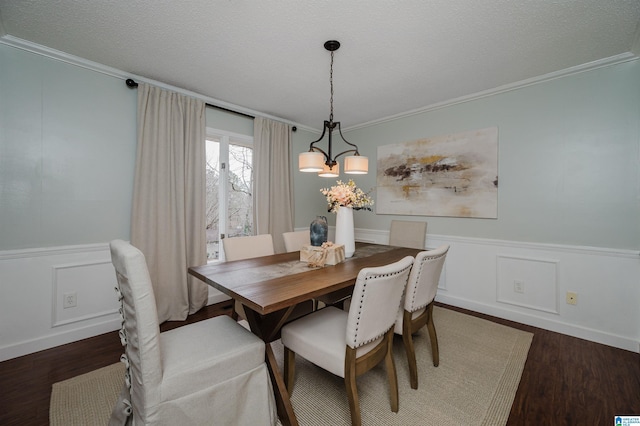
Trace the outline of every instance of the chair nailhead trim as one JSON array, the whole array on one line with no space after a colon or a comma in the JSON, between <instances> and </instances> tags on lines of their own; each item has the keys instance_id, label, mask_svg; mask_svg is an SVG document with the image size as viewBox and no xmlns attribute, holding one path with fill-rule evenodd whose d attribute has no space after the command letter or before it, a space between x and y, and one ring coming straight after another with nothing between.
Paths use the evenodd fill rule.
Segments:
<instances>
[{"instance_id":1,"label":"chair nailhead trim","mask_svg":"<svg viewBox=\"0 0 640 426\"><path fill-rule=\"evenodd\" d=\"M398 275L404 273L406 270L411 268L411 264L409 266L401 270L392 273L380 274L369 276L365 276L364 280L363 289L358 306L358 320L356 324L356 328L354 334L353 348L356 349L369 343L379 339L386 334L387 330L363 342L358 345L356 344L362 310L363 301L366 290L367 282L374 279L390 277Z\"/></svg>"}]
</instances>

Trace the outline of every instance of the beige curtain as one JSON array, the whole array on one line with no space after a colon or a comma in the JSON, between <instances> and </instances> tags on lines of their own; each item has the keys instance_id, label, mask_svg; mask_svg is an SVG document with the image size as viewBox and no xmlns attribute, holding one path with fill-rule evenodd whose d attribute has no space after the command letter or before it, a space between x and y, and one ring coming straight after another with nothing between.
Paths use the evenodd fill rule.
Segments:
<instances>
[{"instance_id":1,"label":"beige curtain","mask_svg":"<svg viewBox=\"0 0 640 426\"><path fill-rule=\"evenodd\" d=\"M294 220L293 191L291 181L291 168L290 161L292 148L291 129L290 125L259 117L254 120L254 192L254 218L257 234L271 234L273 238L275 251L278 253L285 252L285 248L282 233L292 231Z\"/></svg>"},{"instance_id":2,"label":"beige curtain","mask_svg":"<svg viewBox=\"0 0 640 426\"><path fill-rule=\"evenodd\" d=\"M141 83L138 87L138 138L131 227L131 243L142 251L145 255L154 289L159 321L182 320L205 305L208 297L208 286L187 274L187 267L206 264L205 206L205 103L199 100Z\"/></svg>"}]
</instances>

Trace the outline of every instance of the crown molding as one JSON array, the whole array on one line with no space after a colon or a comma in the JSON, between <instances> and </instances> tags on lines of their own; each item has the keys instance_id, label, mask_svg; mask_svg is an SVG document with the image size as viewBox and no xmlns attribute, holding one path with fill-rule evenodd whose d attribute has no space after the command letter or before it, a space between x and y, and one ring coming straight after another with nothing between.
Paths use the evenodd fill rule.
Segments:
<instances>
[{"instance_id":1,"label":"crown molding","mask_svg":"<svg viewBox=\"0 0 640 426\"><path fill-rule=\"evenodd\" d=\"M633 51L558 71L550 73L502 86L434 104L375 120L356 125L343 129L344 132L360 129L416 115L491 96L554 80L592 70L632 61L639 59L640 53L640 25Z\"/></svg>"},{"instance_id":2,"label":"crown molding","mask_svg":"<svg viewBox=\"0 0 640 426\"><path fill-rule=\"evenodd\" d=\"M9 35L5 35L0 38L0 43L59 61L97 72L120 79L135 78L142 80L142 78L108 66L56 50Z\"/></svg>"},{"instance_id":3,"label":"crown molding","mask_svg":"<svg viewBox=\"0 0 640 426\"><path fill-rule=\"evenodd\" d=\"M320 133L318 129L296 123L279 117L273 116L183 89L114 68L37 44L9 35L2 35L2 30L0 26L0 43L93 71L124 80L131 78L139 82L143 82L203 100L207 103L251 115L267 118L286 123L312 133ZM542 83L596 69L636 60L640 57L640 23L630 52L595 61L502 86L434 104L359 124L343 129L344 132L360 129L448 107Z\"/></svg>"},{"instance_id":4,"label":"crown molding","mask_svg":"<svg viewBox=\"0 0 640 426\"><path fill-rule=\"evenodd\" d=\"M202 100L207 103L253 116L257 116L274 120L295 126L300 129L312 132L317 132L317 130L279 117L273 116L203 95L161 82L130 73L60 51L9 35L3 35L0 31L0 44L3 44L73 65L116 78L124 80L131 78L137 82L142 82Z\"/></svg>"}]
</instances>

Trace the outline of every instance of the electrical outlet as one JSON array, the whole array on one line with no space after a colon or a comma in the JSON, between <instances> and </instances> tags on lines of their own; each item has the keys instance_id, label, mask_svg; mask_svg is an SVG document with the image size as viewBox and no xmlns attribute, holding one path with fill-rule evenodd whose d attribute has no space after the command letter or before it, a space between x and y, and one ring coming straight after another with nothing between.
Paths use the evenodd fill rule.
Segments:
<instances>
[{"instance_id":1,"label":"electrical outlet","mask_svg":"<svg viewBox=\"0 0 640 426\"><path fill-rule=\"evenodd\" d=\"M514 280L514 291L517 293L524 293L524 281L520 280Z\"/></svg>"},{"instance_id":2,"label":"electrical outlet","mask_svg":"<svg viewBox=\"0 0 640 426\"><path fill-rule=\"evenodd\" d=\"M575 292L567 292L566 295L566 303L572 305L577 305L577 300L578 294Z\"/></svg>"},{"instance_id":3,"label":"electrical outlet","mask_svg":"<svg viewBox=\"0 0 640 426\"><path fill-rule=\"evenodd\" d=\"M68 293L64 293L63 298L63 308L65 309L75 307L77 306L77 293L75 292L70 292Z\"/></svg>"}]
</instances>

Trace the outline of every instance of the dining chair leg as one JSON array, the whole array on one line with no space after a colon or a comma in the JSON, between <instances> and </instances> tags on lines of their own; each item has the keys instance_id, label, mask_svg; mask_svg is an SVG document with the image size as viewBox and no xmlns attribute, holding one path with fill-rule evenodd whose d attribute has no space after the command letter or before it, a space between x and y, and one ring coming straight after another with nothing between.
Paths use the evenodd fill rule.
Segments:
<instances>
[{"instance_id":1,"label":"dining chair leg","mask_svg":"<svg viewBox=\"0 0 640 426\"><path fill-rule=\"evenodd\" d=\"M358 394L356 380L356 366L355 362L356 356L356 350L349 347L346 348L344 381L349 403L352 426L361 426L361 417Z\"/></svg>"},{"instance_id":2,"label":"dining chair leg","mask_svg":"<svg viewBox=\"0 0 640 426\"><path fill-rule=\"evenodd\" d=\"M289 393L291 393L293 387L295 372L295 352L284 346L284 368L285 386Z\"/></svg>"},{"instance_id":3,"label":"dining chair leg","mask_svg":"<svg viewBox=\"0 0 640 426\"><path fill-rule=\"evenodd\" d=\"M439 352L437 336L435 327L433 319L433 303L430 303L427 308L428 312L427 328L429 332L431 344L433 361L433 364L436 368L439 364Z\"/></svg>"},{"instance_id":4,"label":"dining chair leg","mask_svg":"<svg viewBox=\"0 0 640 426\"><path fill-rule=\"evenodd\" d=\"M274 393L278 417L282 423L283 426L299 426L290 398L289 393L286 388L286 385L283 379L283 374L280 370L270 342L265 344L266 361Z\"/></svg>"},{"instance_id":5,"label":"dining chair leg","mask_svg":"<svg viewBox=\"0 0 640 426\"><path fill-rule=\"evenodd\" d=\"M405 310L403 316L403 330L402 337L408 362L410 379L410 385L412 389L418 389L418 381L417 364L414 343L413 344L412 332L411 313Z\"/></svg>"},{"instance_id":6,"label":"dining chair leg","mask_svg":"<svg viewBox=\"0 0 640 426\"><path fill-rule=\"evenodd\" d=\"M385 364L389 383L389 387L391 408L392 412L398 412L399 408L399 395L398 386L392 347L393 343L393 327L387 334L386 338L387 340L387 349L385 357Z\"/></svg>"}]
</instances>

